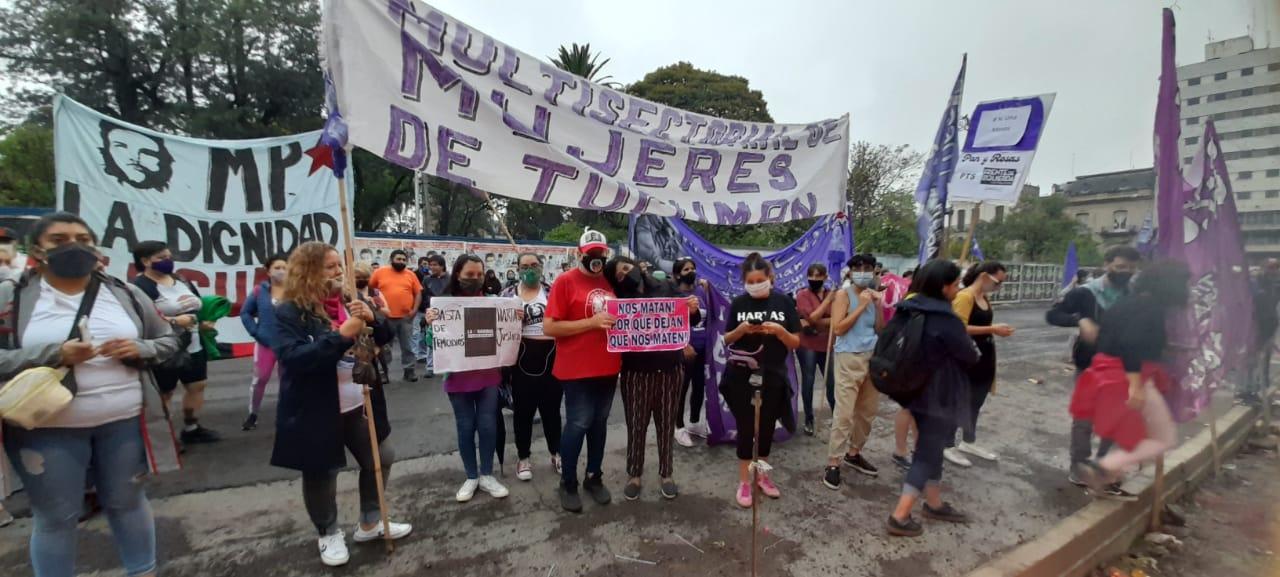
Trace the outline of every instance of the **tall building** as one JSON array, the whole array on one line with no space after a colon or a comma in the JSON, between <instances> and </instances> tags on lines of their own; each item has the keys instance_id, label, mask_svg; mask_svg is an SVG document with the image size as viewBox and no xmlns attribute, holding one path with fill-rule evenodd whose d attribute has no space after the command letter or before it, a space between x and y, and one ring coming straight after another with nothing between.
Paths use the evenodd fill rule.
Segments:
<instances>
[{"instance_id":1,"label":"tall building","mask_svg":"<svg viewBox=\"0 0 1280 577\"><path fill-rule=\"evenodd\" d=\"M1067 183L1054 186L1054 193L1064 195L1067 202L1066 213L1084 226L1095 240L1105 247L1122 244L1135 245L1143 224L1154 211L1155 172L1153 168L1138 169L1079 176Z\"/></svg>"},{"instance_id":2,"label":"tall building","mask_svg":"<svg viewBox=\"0 0 1280 577\"><path fill-rule=\"evenodd\" d=\"M1256 48L1252 37L1246 36L1205 44L1205 61L1179 67L1182 133L1181 152L1184 167L1189 165L1201 142L1205 120L1212 117L1218 132L1239 210L1246 252L1251 261L1280 255L1280 47Z\"/></svg>"}]
</instances>

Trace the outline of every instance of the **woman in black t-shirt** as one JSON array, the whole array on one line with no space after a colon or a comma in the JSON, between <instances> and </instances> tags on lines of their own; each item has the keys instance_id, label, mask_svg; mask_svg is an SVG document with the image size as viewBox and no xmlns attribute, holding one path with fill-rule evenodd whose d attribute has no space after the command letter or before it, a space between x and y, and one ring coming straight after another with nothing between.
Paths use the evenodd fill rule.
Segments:
<instances>
[{"instance_id":1,"label":"woman in black t-shirt","mask_svg":"<svg viewBox=\"0 0 1280 577\"><path fill-rule=\"evenodd\" d=\"M751 253L742 264L742 277L747 293L733 300L724 338L727 346L742 354L753 357L763 375L763 385L758 448L758 456L763 462L769 455L777 419L789 410L790 388L787 373L787 363L790 353L799 346L800 324L794 301L786 295L773 291L774 272L770 264L758 253ZM719 388L733 415L737 428L737 453L739 460L739 483L736 494L736 502L745 509L752 506L749 466L752 458L755 410L751 403L753 391L749 381L752 371L743 365L731 361L726 367ZM761 471L756 479L762 492L770 498L780 498L780 492L767 473Z\"/></svg>"}]
</instances>

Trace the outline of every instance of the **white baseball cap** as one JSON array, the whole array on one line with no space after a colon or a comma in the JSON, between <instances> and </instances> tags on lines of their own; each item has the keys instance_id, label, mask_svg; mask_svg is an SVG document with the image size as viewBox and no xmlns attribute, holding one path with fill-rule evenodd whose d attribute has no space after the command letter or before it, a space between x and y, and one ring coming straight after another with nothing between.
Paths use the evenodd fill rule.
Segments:
<instances>
[{"instance_id":1,"label":"white baseball cap","mask_svg":"<svg viewBox=\"0 0 1280 577\"><path fill-rule=\"evenodd\" d=\"M606 237L599 231L593 230L588 227L584 231L580 238L578 247L580 251L585 254L591 250L597 248L607 250L608 248Z\"/></svg>"}]
</instances>

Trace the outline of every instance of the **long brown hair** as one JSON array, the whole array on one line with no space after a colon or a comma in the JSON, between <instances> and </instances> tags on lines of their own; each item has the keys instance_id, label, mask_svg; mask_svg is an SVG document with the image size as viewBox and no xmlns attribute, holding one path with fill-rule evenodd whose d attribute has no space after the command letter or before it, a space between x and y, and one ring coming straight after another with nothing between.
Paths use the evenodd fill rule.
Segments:
<instances>
[{"instance_id":1,"label":"long brown hair","mask_svg":"<svg viewBox=\"0 0 1280 577\"><path fill-rule=\"evenodd\" d=\"M330 320L325 312L322 301L331 295L330 280L325 270L325 260L328 253L332 251L336 252L335 248L323 242L311 241L298 246L291 254L288 260L288 269L284 287L283 300L293 302L301 309L325 320Z\"/></svg>"}]
</instances>

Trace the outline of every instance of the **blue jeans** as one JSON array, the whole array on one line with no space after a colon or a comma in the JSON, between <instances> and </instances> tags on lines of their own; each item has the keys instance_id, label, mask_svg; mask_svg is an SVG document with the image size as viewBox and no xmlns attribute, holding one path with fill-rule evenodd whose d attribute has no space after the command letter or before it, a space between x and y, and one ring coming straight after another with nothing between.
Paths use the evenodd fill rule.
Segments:
<instances>
[{"instance_id":1,"label":"blue jeans","mask_svg":"<svg viewBox=\"0 0 1280 577\"><path fill-rule=\"evenodd\" d=\"M917 494L923 492L926 486L939 483L942 477L945 446L949 439L954 439L956 424L952 419L937 417L912 410L911 414L917 424L918 432L915 449L912 458L912 464L906 475L903 489L904 493Z\"/></svg>"},{"instance_id":2,"label":"blue jeans","mask_svg":"<svg viewBox=\"0 0 1280 577\"><path fill-rule=\"evenodd\" d=\"M466 474L468 479L476 479L481 475L492 475L496 444L499 394L497 386L490 386L478 391L448 394L454 412L457 432L458 446ZM479 465L477 468L477 435L479 439Z\"/></svg>"},{"instance_id":3,"label":"blue jeans","mask_svg":"<svg viewBox=\"0 0 1280 577\"><path fill-rule=\"evenodd\" d=\"M77 542L77 524L83 508L86 482L92 481L111 528L118 553L128 576L142 575L156 571L155 520L141 481L147 471L141 426L137 418L128 418L92 428L41 428L30 431L9 427L5 439L5 449L29 496L34 520L30 544L31 563L36 577L74 577Z\"/></svg>"},{"instance_id":4,"label":"blue jeans","mask_svg":"<svg viewBox=\"0 0 1280 577\"><path fill-rule=\"evenodd\" d=\"M820 352L801 347L795 350L801 370L801 394L806 424L812 424L814 420L813 396L817 370L819 366L823 367L824 373L826 393L829 405L834 410L835 405L834 384L834 368L828 369L826 364L828 353L824 351Z\"/></svg>"},{"instance_id":5,"label":"blue jeans","mask_svg":"<svg viewBox=\"0 0 1280 577\"><path fill-rule=\"evenodd\" d=\"M617 375L605 377L567 381L563 382L566 415L564 432L561 439L562 473L562 484L565 489L574 491L578 488L577 466L584 439L587 445L587 459L586 472L588 477L601 475L606 439L608 420L617 385Z\"/></svg>"}]
</instances>

